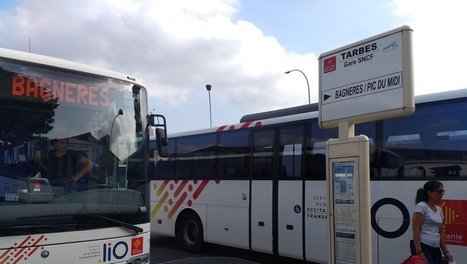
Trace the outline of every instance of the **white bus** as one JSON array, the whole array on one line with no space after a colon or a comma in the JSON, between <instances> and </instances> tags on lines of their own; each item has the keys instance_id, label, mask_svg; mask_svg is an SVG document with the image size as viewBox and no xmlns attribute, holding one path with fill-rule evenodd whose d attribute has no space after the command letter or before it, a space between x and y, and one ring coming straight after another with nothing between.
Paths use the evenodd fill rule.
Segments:
<instances>
[{"instance_id":1,"label":"white bus","mask_svg":"<svg viewBox=\"0 0 467 264\"><path fill-rule=\"evenodd\" d=\"M157 162L151 184L151 233L175 236L187 250L197 250L206 242L219 244L319 263L327 263L327 203L325 175L325 143L329 138L338 138L337 129L322 130L318 127L317 105L307 105L292 108L244 116L238 124L192 132L180 133L169 136L169 159L161 159ZM460 90L416 97L416 111L412 116L356 125L356 134L364 134L370 138L372 246L372 263L392 264L401 262L410 254L409 243L412 236L411 217L415 204L415 192L429 179L437 179L443 182L446 192L441 205L444 211L446 230L445 236L450 252L461 262L467 258L467 90Z\"/></svg>"},{"instance_id":2,"label":"white bus","mask_svg":"<svg viewBox=\"0 0 467 264\"><path fill-rule=\"evenodd\" d=\"M0 48L0 263L149 263L150 233L148 159L149 126L154 120L155 115L148 115L146 89L132 77L63 60Z\"/></svg>"}]
</instances>

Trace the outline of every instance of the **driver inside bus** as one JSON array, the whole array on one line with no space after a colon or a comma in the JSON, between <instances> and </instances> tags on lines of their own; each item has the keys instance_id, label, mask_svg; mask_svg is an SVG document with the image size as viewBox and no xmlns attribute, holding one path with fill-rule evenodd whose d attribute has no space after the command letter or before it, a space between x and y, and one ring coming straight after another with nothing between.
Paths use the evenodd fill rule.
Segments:
<instances>
[{"instance_id":1,"label":"driver inside bus","mask_svg":"<svg viewBox=\"0 0 467 264\"><path fill-rule=\"evenodd\" d=\"M71 150L68 148L69 138L64 138L60 139L52 140L52 142L54 149L49 152L45 162L39 157L35 157L41 167L46 173L50 183L53 186L64 186L68 192L76 190L77 191L87 190L88 186L88 181L90 181L88 174L93 170L93 163L88 158L85 153L81 151Z\"/></svg>"}]
</instances>

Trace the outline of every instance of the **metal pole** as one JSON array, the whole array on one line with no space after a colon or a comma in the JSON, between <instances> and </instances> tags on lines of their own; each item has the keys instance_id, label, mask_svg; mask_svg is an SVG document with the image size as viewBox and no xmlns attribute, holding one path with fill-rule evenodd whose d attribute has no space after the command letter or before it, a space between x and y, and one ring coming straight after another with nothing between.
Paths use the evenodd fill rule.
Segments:
<instances>
[{"instance_id":1,"label":"metal pole","mask_svg":"<svg viewBox=\"0 0 467 264\"><path fill-rule=\"evenodd\" d=\"M210 122L210 126L212 129L212 119L211 104L211 99L210 92L212 87L209 83L208 85L207 83L206 88L208 92L209 102L209 108Z\"/></svg>"},{"instance_id":2,"label":"metal pole","mask_svg":"<svg viewBox=\"0 0 467 264\"><path fill-rule=\"evenodd\" d=\"M304 77L306 81L308 92L308 103L311 104L310 88L308 80L304 72L298 69L295 69L287 71L286 70L285 74L289 74L291 72L296 71L301 73Z\"/></svg>"}]
</instances>

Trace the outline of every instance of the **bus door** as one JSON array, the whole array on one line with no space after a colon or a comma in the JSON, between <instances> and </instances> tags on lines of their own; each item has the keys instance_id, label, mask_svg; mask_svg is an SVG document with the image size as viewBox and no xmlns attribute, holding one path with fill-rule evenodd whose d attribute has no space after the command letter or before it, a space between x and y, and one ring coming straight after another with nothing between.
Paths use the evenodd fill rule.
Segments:
<instances>
[{"instance_id":1,"label":"bus door","mask_svg":"<svg viewBox=\"0 0 467 264\"><path fill-rule=\"evenodd\" d=\"M301 176L302 164L301 159L304 134L302 126L294 126L277 129L272 128L255 130L253 134L252 176L251 187L251 246L252 250L276 254L290 257L303 258L303 197Z\"/></svg>"},{"instance_id":2,"label":"bus door","mask_svg":"<svg viewBox=\"0 0 467 264\"><path fill-rule=\"evenodd\" d=\"M273 206L274 202L273 187L273 182L274 146L274 137L275 133L274 129L259 129L253 131L252 154L251 200L251 215L250 219L251 237L251 249L256 251L268 253L275 253L273 245L274 241L273 229L276 224L273 220Z\"/></svg>"},{"instance_id":3,"label":"bus door","mask_svg":"<svg viewBox=\"0 0 467 264\"><path fill-rule=\"evenodd\" d=\"M278 137L277 162L277 194L273 195L277 197L277 227L278 249L279 255L289 257L303 259L303 215L304 211L303 200L303 182L301 177L302 173L302 157L304 142L304 126L300 125L293 125L279 128L277 132Z\"/></svg>"}]
</instances>

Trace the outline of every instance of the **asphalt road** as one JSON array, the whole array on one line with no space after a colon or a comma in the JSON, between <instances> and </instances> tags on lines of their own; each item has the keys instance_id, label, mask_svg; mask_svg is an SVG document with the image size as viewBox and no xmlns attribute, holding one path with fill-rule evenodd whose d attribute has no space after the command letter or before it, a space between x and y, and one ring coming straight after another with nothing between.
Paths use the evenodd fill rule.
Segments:
<instances>
[{"instance_id":1,"label":"asphalt road","mask_svg":"<svg viewBox=\"0 0 467 264\"><path fill-rule=\"evenodd\" d=\"M200 263L207 264L215 264L219 263L226 264L269 264L273 263L288 264L297 264L305 262L282 258L275 257L271 255L251 252L250 251L221 246L208 244L204 247L202 251L198 253L192 253L184 251L179 247L175 238L160 236L153 236L151 239L151 264L196 264Z\"/></svg>"}]
</instances>

